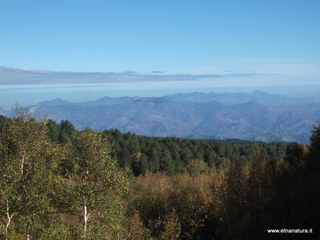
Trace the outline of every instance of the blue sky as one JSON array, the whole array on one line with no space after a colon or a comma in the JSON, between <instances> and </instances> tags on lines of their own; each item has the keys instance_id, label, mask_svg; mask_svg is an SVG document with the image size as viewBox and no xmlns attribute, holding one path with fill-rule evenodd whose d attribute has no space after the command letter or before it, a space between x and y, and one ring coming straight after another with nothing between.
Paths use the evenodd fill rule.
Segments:
<instances>
[{"instance_id":1,"label":"blue sky","mask_svg":"<svg viewBox=\"0 0 320 240\"><path fill-rule=\"evenodd\" d=\"M118 72L135 71L141 74L151 74L155 70L167 75L186 74L213 74L226 75L220 82L209 85L221 87L242 86L291 85L320 84L320 0L271 0L267 1L253 0L94 0L0 0L0 66L28 69L41 69L49 71L86 72ZM170 84L158 82L152 87L152 80L149 88L170 89ZM190 81L184 85L190 89L197 89L196 85L200 83ZM2 85L0 74L0 93L9 93L8 88ZM187 90L177 86L172 76L173 88ZM201 88L206 89L206 82L201 79ZM239 77L231 77L227 74L233 74ZM13 86L18 84L12 79ZM260 75L253 79L253 74Z\"/></svg>"}]
</instances>

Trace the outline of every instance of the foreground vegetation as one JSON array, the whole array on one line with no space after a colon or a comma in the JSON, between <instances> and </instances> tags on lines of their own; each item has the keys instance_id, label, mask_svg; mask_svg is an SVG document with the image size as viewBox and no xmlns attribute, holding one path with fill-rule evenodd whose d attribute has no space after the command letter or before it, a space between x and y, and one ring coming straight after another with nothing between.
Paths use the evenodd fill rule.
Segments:
<instances>
[{"instance_id":1,"label":"foreground vegetation","mask_svg":"<svg viewBox=\"0 0 320 240\"><path fill-rule=\"evenodd\" d=\"M0 116L0 239L63 239L67 240L78 239L212 239L270 239L265 230L269 228L313 228L315 237L320 210L317 206L320 200L320 127L314 129L311 139L311 146L279 143L268 144L232 141L232 142L141 137L129 133L123 134L116 130L97 132L88 129L77 132L68 120L57 124L49 120L38 121L21 114L11 120Z\"/></svg>"}]
</instances>

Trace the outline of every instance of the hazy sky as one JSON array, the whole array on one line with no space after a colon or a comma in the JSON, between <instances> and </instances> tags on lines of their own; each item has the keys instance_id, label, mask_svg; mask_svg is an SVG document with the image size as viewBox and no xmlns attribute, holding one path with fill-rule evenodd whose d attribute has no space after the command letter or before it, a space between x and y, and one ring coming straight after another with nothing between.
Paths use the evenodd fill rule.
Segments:
<instances>
[{"instance_id":1,"label":"hazy sky","mask_svg":"<svg viewBox=\"0 0 320 240\"><path fill-rule=\"evenodd\" d=\"M320 0L314 0L167 0L0 0L0 66L41 69L52 71L91 72L115 72L136 71L142 74L149 74L156 70L164 74L243 74L242 77L224 78L218 85L223 87L249 85L257 86L278 85L320 84ZM259 78L253 79L252 74L258 74ZM206 83L202 82L202 88L206 88ZM2 92L6 90L2 85ZM12 85L16 84L12 79Z\"/></svg>"}]
</instances>

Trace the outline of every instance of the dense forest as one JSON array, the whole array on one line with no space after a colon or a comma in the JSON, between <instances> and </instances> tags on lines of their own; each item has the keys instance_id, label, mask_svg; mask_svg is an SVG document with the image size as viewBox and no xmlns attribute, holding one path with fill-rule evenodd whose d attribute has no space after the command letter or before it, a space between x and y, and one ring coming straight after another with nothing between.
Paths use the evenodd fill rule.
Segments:
<instances>
[{"instance_id":1,"label":"dense forest","mask_svg":"<svg viewBox=\"0 0 320 240\"><path fill-rule=\"evenodd\" d=\"M320 193L320 125L315 127L312 134L310 146L294 143L267 143L236 141L195 140L174 138L161 138L138 136L132 133L122 133L117 130L95 131L88 129L79 131L67 120L56 123L48 119L37 120L22 113L12 118L0 117L0 239L22 240L51 239L63 240L94 239L158 239L162 240L187 239L280 239L280 234L267 234L267 229L312 229L312 233L298 234L281 234L287 239L317 239L319 232L318 228Z\"/></svg>"},{"instance_id":2,"label":"dense forest","mask_svg":"<svg viewBox=\"0 0 320 240\"><path fill-rule=\"evenodd\" d=\"M148 171L156 173L161 172L170 176L188 171L195 160L202 162L209 167L217 167L226 159L233 161L238 160L242 162L248 161L258 152L268 159L278 158L283 159L286 150L287 144L278 142L269 144L263 143L235 140L223 141L183 139L170 137L163 138L140 136L130 133L123 133L114 129L101 132L102 136L107 139L111 147L111 154L118 161L120 168L129 168L135 176L144 174ZM62 120L59 125L50 119L47 124L50 138L53 142L62 144L69 142L73 143L73 136L75 132L74 126L67 120Z\"/></svg>"}]
</instances>

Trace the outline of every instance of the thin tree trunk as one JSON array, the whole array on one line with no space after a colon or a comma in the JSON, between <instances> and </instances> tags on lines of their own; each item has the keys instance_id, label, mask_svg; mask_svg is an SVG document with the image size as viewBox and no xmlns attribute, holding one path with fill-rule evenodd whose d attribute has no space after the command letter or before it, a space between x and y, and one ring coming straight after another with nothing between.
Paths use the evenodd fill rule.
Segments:
<instances>
[{"instance_id":1,"label":"thin tree trunk","mask_svg":"<svg viewBox=\"0 0 320 240\"><path fill-rule=\"evenodd\" d=\"M89 218L95 211L96 210L92 210L91 212L88 212L87 202L86 201L85 196L84 199L84 230L83 228L85 236L87 231Z\"/></svg>"},{"instance_id":2,"label":"thin tree trunk","mask_svg":"<svg viewBox=\"0 0 320 240\"><path fill-rule=\"evenodd\" d=\"M9 227L11 223L11 221L15 213L10 214L9 202L7 198L6 199L6 205L7 209L6 207L7 222L5 228L5 230L6 240L8 240L8 233Z\"/></svg>"},{"instance_id":3,"label":"thin tree trunk","mask_svg":"<svg viewBox=\"0 0 320 240\"><path fill-rule=\"evenodd\" d=\"M84 223L83 230L86 234L87 230L88 222L87 210L87 206L85 201L84 200L83 210L84 210L83 217Z\"/></svg>"},{"instance_id":4,"label":"thin tree trunk","mask_svg":"<svg viewBox=\"0 0 320 240\"><path fill-rule=\"evenodd\" d=\"M25 155L23 155L22 158L20 167L21 175L22 176L23 176L24 170L25 159Z\"/></svg>"}]
</instances>

